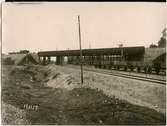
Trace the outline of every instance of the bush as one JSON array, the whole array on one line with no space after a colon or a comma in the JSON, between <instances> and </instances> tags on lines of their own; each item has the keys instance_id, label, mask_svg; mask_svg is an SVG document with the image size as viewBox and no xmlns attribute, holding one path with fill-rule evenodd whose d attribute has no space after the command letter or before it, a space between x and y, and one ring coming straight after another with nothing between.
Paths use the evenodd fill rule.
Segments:
<instances>
[{"instance_id":1,"label":"bush","mask_svg":"<svg viewBox=\"0 0 167 126\"><path fill-rule=\"evenodd\" d=\"M156 74L159 74L161 66L160 67L160 63L156 62L155 61L154 66Z\"/></svg>"},{"instance_id":2,"label":"bush","mask_svg":"<svg viewBox=\"0 0 167 126\"><path fill-rule=\"evenodd\" d=\"M124 66L124 70L127 71L127 66Z\"/></svg>"},{"instance_id":3,"label":"bush","mask_svg":"<svg viewBox=\"0 0 167 126\"><path fill-rule=\"evenodd\" d=\"M138 73L139 71L140 73L141 69L138 65L137 70Z\"/></svg>"}]
</instances>

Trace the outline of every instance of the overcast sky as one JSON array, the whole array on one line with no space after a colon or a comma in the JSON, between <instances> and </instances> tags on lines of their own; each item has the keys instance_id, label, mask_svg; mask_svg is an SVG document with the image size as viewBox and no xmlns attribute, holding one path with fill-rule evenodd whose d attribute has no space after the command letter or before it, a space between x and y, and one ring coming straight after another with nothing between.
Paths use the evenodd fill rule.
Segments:
<instances>
[{"instance_id":1,"label":"overcast sky","mask_svg":"<svg viewBox=\"0 0 167 126\"><path fill-rule=\"evenodd\" d=\"M56 3L46 3L35 4L27 4L5 3L3 5L3 35L2 45L3 43L2 51L6 53L10 51L17 51L25 49L36 52L39 51L54 50L75 49L79 49L78 32L78 28L77 15L80 15L81 19L81 24L82 48L104 48L118 47L118 44L122 43L125 46L143 46L148 47L152 43L156 44L162 35L162 31L165 27L166 20L166 7L165 3L136 3L138 2L130 3L125 3L117 2L119 3L109 2L92 2L82 2L74 3L76 2Z\"/></svg>"}]
</instances>

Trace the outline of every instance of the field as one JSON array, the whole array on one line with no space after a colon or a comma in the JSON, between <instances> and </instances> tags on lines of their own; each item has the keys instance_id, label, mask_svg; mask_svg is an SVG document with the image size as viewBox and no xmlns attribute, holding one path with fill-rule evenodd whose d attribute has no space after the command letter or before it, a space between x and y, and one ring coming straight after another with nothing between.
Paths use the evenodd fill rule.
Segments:
<instances>
[{"instance_id":1,"label":"field","mask_svg":"<svg viewBox=\"0 0 167 126\"><path fill-rule=\"evenodd\" d=\"M145 92L146 96L144 100L142 95L139 95L139 92L143 93L142 90L137 89L137 84L133 84L136 88L130 92L131 93L135 91L134 97L130 97L128 93L125 93L127 90L127 92L134 89L129 87L126 88L119 84L123 90L124 96L118 94L119 92L117 87L111 84L110 88L106 86L110 84L106 82L108 81L112 82L107 76L99 75L95 75L91 73L84 73L84 84L80 84L79 71L70 69L63 67L54 65L42 66L37 65L27 66L6 66L8 65L2 67L2 124L65 124L74 124L78 125L89 124L95 125L99 124L101 125L106 124L122 124L126 125L131 124L165 124L166 120L165 121L166 117L164 113L165 104L164 97L165 92L164 87L158 86L147 86L151 92ZM133 104L135 98L139 100L138 104ZM154 95L152 99L148 100L150 95ZM124 100L125 95L127 96L127 100ZM154 108L154 104L159 106ZM164 98L158 99L157 98L164 96L162 97ZM153 93L157 90L157 94Z\"/></svg>"}]
</instances>

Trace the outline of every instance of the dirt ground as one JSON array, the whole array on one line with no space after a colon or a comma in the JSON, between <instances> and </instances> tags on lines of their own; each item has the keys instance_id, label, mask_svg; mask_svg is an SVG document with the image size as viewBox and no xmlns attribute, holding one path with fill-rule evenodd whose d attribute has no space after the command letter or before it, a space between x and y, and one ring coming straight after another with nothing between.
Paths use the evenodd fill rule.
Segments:
<instances>
[{"instance_id":1,"label":"dirt ground","mask_svg":"<svg viewBox=\"0 0 167 126\"><path fill-rule=\"evenodd\" d=\"M81 125L85 124L94 125L98 124L102 125L106 124L122 124L126 125L131 124L165 124L165 115L154 110L149 108L132 104L124 100L121 100L114 96L107 96L103 91L98 88L91 88L91 82L96 78L92 78L92 81L85 82L83 85L79 83L79 74L76 71L75 74L69 73L70 69L66 71L62 69L62 67L50 65L48 66L3 66L2 69L2 119L2 124L9 124L7 125L16 124L62 124ZM76 73L78 76L75 76Z\"/></svg>"}]
</instances>

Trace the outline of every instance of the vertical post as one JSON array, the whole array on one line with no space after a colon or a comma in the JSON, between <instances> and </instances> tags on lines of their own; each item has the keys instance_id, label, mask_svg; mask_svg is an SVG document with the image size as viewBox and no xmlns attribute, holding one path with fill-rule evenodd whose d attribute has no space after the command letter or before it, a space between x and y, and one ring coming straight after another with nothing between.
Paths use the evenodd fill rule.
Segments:
<instances>
[{"instance_id":1,"label":"vertical post","mask_svg":"<svg viewBox=\"0 0 167 126\"><path fill-rule=\"evenodd\" d=\"M124 58L123 55L124 55L123 52L123 47L121 47L121 61L125 60L122 58Z\"/></svg>"},{"instance_id":2,"label":"vertical post","mask_svg":"<svg viewBox=\"0 0 167 126\"><path fill-rule=\"evenodd\" d=\"M83 61L82 58L83 60L82 56L82 52L81 41L81 37L80 24L80 16L78 16L78 20L79 30L79 38L80 52L80 59L81 73L81 82L83 85L83 66L82 65Z\"/></svg>"},{"instance_id":3,"label":"vertical post","mask_svg":"<svg viewBox=\"0 0 167 126\"><path fill-rule=\"evenodd\" d=\"M46 57L44 55L43 60L43 65L46 65Z\"/></svg>"},{"instance_id":4,"label":"vertical post","mask_svg":"<svg viewBox=\"0 0 167 126\"><path fill-rule=\"evenodd\" d=\"M3 41L2 31L3 32L3 26L2 27L3 13L2 10L3 10L2 2L1 2L1 35L0 35L0 39L1 39L1 45ZM0 58L2 58L2 54ZM2 49L2 46L1 46L1 49ZM1 51L2 51L2 50Z\"/></svg>"},{"instance_id":5,"label":"vertical post","mask_svg":"<svg viewBox=\"0 0 167 126\"><path fill-rule=\"evenodd\" d=\"M50 60L50 56L48 56L48 62L50 65L51 58Z\"/></svg>"},{"instance_id":6,"label":"vertical post","mask_svg":"<svg viewBox=\"0 0 167 126\"><path fill-rule=\"evenodd\" d=\"M40 64L40 56L38 56L38 60Z\"/></svg>"}]
</instances>

